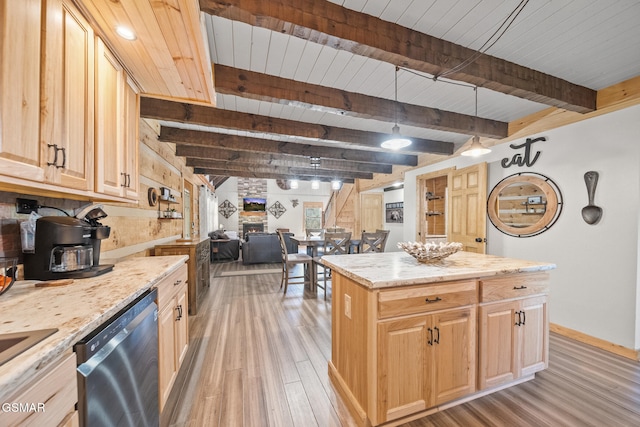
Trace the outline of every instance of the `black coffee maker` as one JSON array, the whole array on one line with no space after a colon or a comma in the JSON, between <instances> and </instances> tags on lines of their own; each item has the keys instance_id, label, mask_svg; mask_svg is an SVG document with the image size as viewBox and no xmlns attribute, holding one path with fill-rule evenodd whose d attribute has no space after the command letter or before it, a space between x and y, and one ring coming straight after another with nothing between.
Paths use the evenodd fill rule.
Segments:
<instances>
[{"instance_id":1,"label":"black coffee maker","mask_svg":"<svg viewBox=\"0 0 640 427\"><path fill-rule=\"evenodd\" d=\"M24 279L48 280L93 277L113 270L113 264L99 265L101 240L109 237L110 227L101 225L98 220L107 216L100 205L90 205L80 210L76 217L51 216L38 218L36 222L34 253L24 253Z\"/></svg>"}]
</instances>

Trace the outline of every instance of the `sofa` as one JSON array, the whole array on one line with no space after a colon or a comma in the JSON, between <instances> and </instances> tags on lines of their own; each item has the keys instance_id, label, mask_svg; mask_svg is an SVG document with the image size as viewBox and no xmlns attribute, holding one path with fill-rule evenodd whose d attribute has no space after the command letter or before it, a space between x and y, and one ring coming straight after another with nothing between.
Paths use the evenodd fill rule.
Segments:
<instances>
[{"instance_id":1,"label":"sofa","mask_svg":"<svg viewBox=\"0 0 640 427\"><path fill-rule=\"evenodd\" d=\"M242 260L243 264L272 263L281 263L281 249L277 233L264 233L255 232L248 233L244 243L242 245ZM298 253L298 244L290 239L293 233L283 233L285 240L285 244L289 253Z\"/></svg>"},{"instance_id":2,"label":"sofa","mask_svg":"<svg viewBox=\"0 0 640 427\"><path fill-rule=\"evenodd\" d=\"M210 260L211 262L223 260L238 260L240 255L240 240L236 237L234 238L221 231L216 231L209 233L210 241Z\"/></svg>"}]
</instances>

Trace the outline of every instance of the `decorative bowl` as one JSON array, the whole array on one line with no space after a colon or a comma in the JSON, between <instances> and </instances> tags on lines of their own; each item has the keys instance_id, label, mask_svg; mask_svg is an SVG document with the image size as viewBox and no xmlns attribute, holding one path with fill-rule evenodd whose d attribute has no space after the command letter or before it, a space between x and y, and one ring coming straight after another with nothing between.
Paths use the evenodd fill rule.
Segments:
<instances>
[{"instance_id":1,"label":"decorative bowl","mask_svg":"<svg viewBox=\"0 0 640 427\"><path fill-rule=\"evenodd\" d=\"M433 262L441 260L463 249L462 243L454 242L429 242L425 243L413 242L400 242L396 245L415 258L420 262L425 263Z\"/></svg>"},{"instance_id":2,"label":"decorative bowl","mask_svg":"<svg viewBox=\"0 0 640 427\"><path fill-rule=\"evenodd\" d=\"M14 284L16 278L18 258L10 257L12 258L0 258L0 295L1 295L8 291L10 287Z\"/></svg>"}]
</instances>

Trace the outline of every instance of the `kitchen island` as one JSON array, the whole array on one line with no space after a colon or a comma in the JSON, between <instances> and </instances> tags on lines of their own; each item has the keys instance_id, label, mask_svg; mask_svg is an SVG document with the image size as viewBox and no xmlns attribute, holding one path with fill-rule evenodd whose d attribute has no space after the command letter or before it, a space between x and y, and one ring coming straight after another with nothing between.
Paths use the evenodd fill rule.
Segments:
<instances>
[{"instance_id":1,"label":"kitchen island","mask_svg":"<svg viewBox=\"0 0 640 427\"><path fill-rule=\"evenodd\" d=\"M423 264L403 252L324 256L323 263L332 269L332 355L329 364L329 377L359 425L398 425L446 408L534 378L535 373L548 367L548 315L549 271L555 268L554 264L511 259L487 255L460 252L434 264Z\"/></svg>"},{"instance_id":2,"label":"kitchen island","mask_svg":"<svg viewBox=\"0 0 640 427\"><path fill-rule=\"evenodd\" d=\"M0 298L0 335L52 328L59 330L0 366L0 402L5 404L16 403L42 405L40 414L7 412L4 407L0 413L0 425L20 424L14 417L41 415L48 424L38 425L58 425L52 421L58 414L62 420L73 416L73 405L77 399L75 366L76 359L72 349L75 343L101 325L147 290L179 275L186 277L186 266L187 256L166 256L162 257L139 257L117 263L111 272L92 278L78 279L64 286L36 287L36 281L19 281ZM59 407L63 413L55 413ZM48 376L46 383L41 380ZM39 423L30 418L35 425ZM65 413L69 407L71 412Z\"/></svg>"}]
</instances>

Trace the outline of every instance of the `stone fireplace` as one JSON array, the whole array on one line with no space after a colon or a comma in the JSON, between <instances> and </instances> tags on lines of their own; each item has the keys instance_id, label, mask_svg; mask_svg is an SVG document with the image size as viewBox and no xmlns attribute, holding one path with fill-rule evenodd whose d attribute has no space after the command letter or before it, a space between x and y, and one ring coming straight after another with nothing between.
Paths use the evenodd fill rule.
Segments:
<instances>
[{"instance_id":1,"label":"stone fireplace","mask_svg":"<svg viewBox=\"0 0 640 427\"><path fill-rule=\"evenodd\" d=\"M238 230L242 229L242 237L246 236L246 226L250 227L255 226L255 230L251 231L263 231L267 230L268 220L267 212L246 212L242 210L243 202L243 198L248 197L257 197L267 199L267 179L243 178L238 178L238 193L239 219Z\"/></svg>"}]
</instances>

